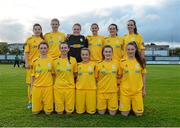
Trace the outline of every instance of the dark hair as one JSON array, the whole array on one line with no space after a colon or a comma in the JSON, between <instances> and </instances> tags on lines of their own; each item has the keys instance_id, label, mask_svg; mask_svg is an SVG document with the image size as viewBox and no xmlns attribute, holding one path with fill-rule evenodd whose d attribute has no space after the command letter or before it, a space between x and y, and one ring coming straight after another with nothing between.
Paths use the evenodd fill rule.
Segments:
<instances>
[{"instance_id":1,"label":"dark hair","mask_svg":"<svg viewBox=\"0 0 180 128\"><path fill-rule=\"evenodd\" d=\"M33 31L35 27L38 26L39 26L42 31L42 28L40 24L37 23L33 25ZM43 33L41 31L40 37L44 40Z\"/></svg>"},{"instance_id":2,"label":"dark hair","mask_svg":"<svg viewBox=\"0 0 180 128\"><path fill-rule=\"evenodd\" d=\"M94 25L98 27L99 29L99 27L97 23L93 23L92 22L91 27Z\"/></svg>"},{"instance_id":3,"label":"dark hair","mask_svg":"<svg viewBox=\"0 0 180 128\"><path fill-rule=\"evenodd\" d=\"M136 21L132 19L128 20L128 22L132 21L135 27L134 29L134 33L137 34L138 34L137 30Z\"/></svg>"},{"instance_id":4,"label":"dark hair","mask_svg":"<svg viewBox=\"0 0 180 128\"><path fill-rule=\"evenodd\" d=\"M67 55L68 59L68 61L71 65L70 58L70 51L68 51ZM66 42L61 42L60 45L64 44L68 46L69 50L70 48L70 45Z\"/></svg>"},{"instance_id":5,"label":"dark hair","mask_svg":"<svg viewBox=\"0 0 180 128\"><path fill-rule=\"evenodd\" d=\"M79 23L75 23L73 26L74 27L75 26L79 26L81 31L81 25Z\"/></svg>"},{"instance_id":6,"label":"dark hair","mask_svg":"<svg viewBox=\"0 0 180 128\"><path fill-rule=\"evenodd\" d=\"M104 61L105 57L103 53L106 47L107 48L111 48L111 49L113 53L113 48L109 45L105 45L102 49L102 57Z\"/></svg>"},{"instance_id":7,"label":"dark hair","mask_svg":"<svg viewBox=\"0 0 180 128\"><path fill-rule=\"evenodd\" d=\"M60 23L60 22L57 18L53 18L51 21L51 23L54 21L58 22L58 26Z\"/></svg>"},{"instance_id":8,"label":"dark hair","mask_svg":"<svg viewBox=\"0 0 180 128\"><path fill-rule=\"evenodd\" d=\"M108 28L111 26L115 26L116 30L118 31L119 30L117 25L113 23L109 25ZM116 35L117 36L118 36L117 32Z\"/></svg>"},{"instance_id":9,"label":"dark hair","mask_svg":"<svg viewBox=\"0 0 180 128\"><path fill-rule=\"evenodd\" d=\"M143 60L138 49L137 45L135 41L133 41L129 43L128 42L127 46L130 45L134 46L136 50L135 55L135 57L138 62L143 69L145 68L145 60Z\"/></svg>"},{"instance_id":10,"label":"dark hair","mask_svg":"<svg viewBox=\"0 0 180 128\"><path fill-rule=\"evenodd\" d=\"M84 47L84 48L81 49L81 53L84 49L84 51L88 51L90 56L90 52L89 48Z\"/></svg>"},{"instance_id":11,"label":"dark hair","mask_svg":"<svg viewBox=\"0 0 180 128\"><path fill-rule=\"evenodd\" d=\"M39 49L41 45L46 45L48 49L49 47L49 46L47 42L43 41L38 45L38 49Z\"/></svg>"}]
</instances>

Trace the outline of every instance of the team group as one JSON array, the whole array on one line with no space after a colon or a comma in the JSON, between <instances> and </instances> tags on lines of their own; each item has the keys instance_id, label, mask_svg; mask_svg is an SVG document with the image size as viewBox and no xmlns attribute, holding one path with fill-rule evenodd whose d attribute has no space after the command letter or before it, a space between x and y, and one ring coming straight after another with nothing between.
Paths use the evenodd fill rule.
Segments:
<instances>
[{"instance_id":1,"label":"team group","mask_svg":"<svg viewBox=\"0 0 180 128\"><path fill-rule=\"evenodd\" d=\"M25 45L25 51L26 82L28 86L28 96L29 102L27 107L31 109L33 114L37 114L43 110L46 114L50 114L55 110L59 114L70 114L76 110L76 113L81 114L85 112L92 114L96 113L96 111L100 114L104 114L108 109L109 115L116 115L118 108L123 116L127 116L132 108L136 116L142 116L144 111L143 102L143 98L146 94L145 77L146 72L144 54L143 38L137 31L136 22L132 20L127 21L127 25L128 33L121 37L117 35L118 27L115 23L108 26L109 35L108 37L100 36L98 34L99 28L98 24L94 23L89 27L93 35L85 36L81 35L81 25L78 23L74 24L72 28L72 34L65 35L65 33L59 31L60 21L54 17L51 21L52 32L47 33L43 36L42 32L42 28L40 24L34 24L33 29L33 35L26 40Z\"/></svg>"}]
</instances>

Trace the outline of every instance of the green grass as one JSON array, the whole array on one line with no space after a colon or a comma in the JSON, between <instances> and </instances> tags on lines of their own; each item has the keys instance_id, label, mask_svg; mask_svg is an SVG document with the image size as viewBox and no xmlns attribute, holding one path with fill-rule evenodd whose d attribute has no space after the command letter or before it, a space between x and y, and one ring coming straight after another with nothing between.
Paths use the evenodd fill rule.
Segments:
<instances>
[{"instance_id":1,"label":"green grass","mask_svg":"<svg viewBox=\"0 0 180 128\"><path fill-rule=\"evenodd\" d=\"M0 65L0 127L11 126L11 127L18 126L48 126L95 126L180 126L180 65L149 65L147 69L148 69L147 82L147 95L145 99L145 112L143 117L135 117L133 114L126 118L118 114L116 116L112 116L106 115L102 116L97 114L93 115L84 114L82 115L75 114L71 115L66 115L58 116L57 114L53 114L49 116L42 114L36 116L31 114L31 111L26 109L26 105L27 101L26 97L25 74L25 70L21 68L16 68L14 69L12 65Z\"/></svg>"}]
</instances>

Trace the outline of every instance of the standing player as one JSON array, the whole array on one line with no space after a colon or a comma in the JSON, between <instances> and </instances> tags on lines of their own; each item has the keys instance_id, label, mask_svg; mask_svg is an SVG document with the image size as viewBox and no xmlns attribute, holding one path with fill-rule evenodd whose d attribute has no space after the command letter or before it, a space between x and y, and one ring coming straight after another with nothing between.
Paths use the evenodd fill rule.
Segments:
<instances>
[{"instance_id":1,"label":"standing player","mask_svg":"<svg viewBox=\"0 0 180 128\"><path fill-rule=\"evenodd\" d=\"M122 115L127 116L128 116L129 112L131 108L131 104L133 110L137 116L141 116L142 115L144 110L143 105L143 96L147 95L146 94L145 79L145 75L146 71L144 62L141 57L138 51L138 48L135 41L128 43L127 46L127 58L123 59L122 60L120 67L119 74L122 76L120 86L120 103L119 110L120 110Z\"/></svg>"},{"instance_id":2,"label":"standing player","mask_svg":"<svg viewBox=\"0 0 180 128\"><path fill-rule=\"evenodd\" d=\"M90 61L90 52L88 48L82 48L81 51L81 57L83 61L78 65L78 75L76 85L76 112L80 114L84 113L85 111L90 114L94 114L96 111L96 82L94 73L95 69L95 63Z\"/></svg>"},{"instance_id":3,"label":"standing player","mask_svg":"<svg viewBox=\"0 0 180 128\"><path fill-rule=\"evenodd\" d=\"M79 23L75 23L77 24L74 24L72 30L73 28L73 34L71 34L67 37L67 41L70 47L70 54L71 56L76 58L77 62L81 62L82 61L80 53L81 53L81 48L86 47L88 47L88 44L86 38L82 35L80 33L81 29L81 25Z\"/></svg>"},{"instance_id":4,"label":"standing player","mask_svg":"<svg viewBox=\"0 0 180 128\"><path fill-rule=\"evenodd\" d=\"M75 85L74 78L77 74L77 63L75 58L74 57L70 57L69 50L70 50L68 44L64 42L60 45L61 56L55 60L53 64L53 68L55 75L54 91L55 105L55 111L59 114L63 114L63 113L65 109L66 114L70 114L74 111L75 99Z\"/></svg>"},{"instance_id":5,"label":"standing player","mask_svg":"<svg viewBox=\"0 0 180 128\"><path fill-rule=\"evenodd\" d=\"M118 89L117 84L118 69L119 67L117 63L117 62L112 60L113 50L113 49L111 46L107 45L103 47L102 55L103 57L103 61L99 63L96 67L95 74L96 74L97 82L97 107L99 114L105 114L107 108L109 111L110 115L115 115L118 108L118 97L117 93Z\"/></svg>"},{"instance_id":6,"label":"standing player","mask_svg":"<svg viewBox=\"0 0 180 128\"><path fill-rule=\"evenodd\" d=\"M53 85L52 68L52 59L47 56L48 48L48 44L45 42L41 42L39 45L40 57L34 60L33 63L32 78L31 85L32 103L32 112L33 114L37 114L42 110L44 110L45 114L50 115L53 110Z\"/></svg>"},{"instance_id":7,"label":"standing player","mask_svg":"<svg viewBox=\"0 0 180 128\"><path fill-rule=\"evenodd\" d=\"M31 75L30 77L31 71L32 62L35 58L39 57L39 53L38 46L43 39L42 28L40 24L34 24L33 27L33 31L34 35L28 38L25 43L25 48L24 53L25 51L24 55L25 53L25 59L26 75L26 82L28 86L28 98L29 102L27 106L28 109L31 109L32 107L30 94L29 92L30 88L30 81Z\"/></svg>"},{"instance_id":8,"label":"standing player","mask_svg":"<svg viewBox=\"0 0 180 128\"><path fill-rule=\"evenodd\" d=\"M118 37L117 31L118 33L118 28L116 24L110 24L108 28L109 34L110 34L108 38L107 36L105 39L105 41L104 45L110 45L113 49L113 60L115 60L120 61L122 57L122 51L123 53L122 49L123 43L123 38L119 36Z\"/></svg>"},{"instance_id":9,"label":"standing player","mask_svg":"<svg viewBox=\"0 0 180 128\"><path fill-rule=\"evenodd\" d=\"M55 18L51 20L51 22L52 32L46 33L44 37L46 42L48 43L49 47L48 55L54 59L58 58L60 55L61 54L59 49L59 45L60 43L65 41L65 33L60 32L58 31L60 24L59 20Z\"/></svg>"},{"instance_id":10,"label":"standing player","mask_svg":"<svg viewBox=\"0 0 180 128\"><path fill-rule=\"evenodd\" d=\"M125 34L123 38L124 39L123 43L124 57L125 59L127 56L127 50L126 52L127 48L127 45L128 43L133 41L136 42L136 43L138 47L139 51L141 54L140 54L143 59L144 59L144 48L145 50L143 39L141 35L141 34L138 33L137 30L136 22L135 21L131 19L131 21L130 19L127 23L128 34Z\"/></svg>"},{"instance_id":11,"label":"standing player","mask_svg":"<svg viewBox=\"0 0 180 128\"><path fill-rule=\"evenodd\" d=\"M91 25L91 30L92 34L91 36L87 36L88 43L88 47L90 51L91 55L90 53L90 59L91 61L100 62L102 59L102 54L101 54L104 43L104 38L103 36L99 36L98 34L99 28L98 24L94 23Z\"/></svg>"}]
</instances>

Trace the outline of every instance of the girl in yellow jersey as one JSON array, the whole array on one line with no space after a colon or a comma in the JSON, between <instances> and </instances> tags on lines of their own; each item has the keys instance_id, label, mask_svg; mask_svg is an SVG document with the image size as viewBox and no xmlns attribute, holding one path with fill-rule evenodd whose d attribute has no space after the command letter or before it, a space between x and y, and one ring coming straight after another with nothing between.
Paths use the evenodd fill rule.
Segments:
<instances>
[{"instance_id":1,"label":"girl in yellow jersey","mask_svg":"<svg viewBox=\"0 0 180 128\"><path fill-rule=\"evenodd\" d=\"M136 22L135 21L131 19L131 21L130 19L127 23L128 34L125 34L123 38L123 48L124 52L123 55L124 53L124 58L128 57L127 56L127 50L126 52L127 48L127 44L130 42L135 41L138 47L140 54L141 52L141 56L144 60L144 51L145 47L144 46L144 42L142 37L141 34L138 33L137 30Z\"/></svg>"},{"instance_id":2,"label":"girl in yellow jersey","mask_svg":"<svg viewBox=\"0 0 180 128\"><path fill-rule=\"evenodd\" d=\"M145 75L146 71L144 62L139 54L137 45L136 44L134 41L127 44L127 53L128 57L127 58L122 60L119 71L119 74L122 76L120 86L120 103L119 110L120 110L122 115L127 116L128 116L129 112L131 108L131 104L133 110L137 116L141 116L142 115L144 110L143 107L143 96L147 95L146 94L145 81Z\"/></svg>"},{"instance_id":3,"label":"girl in yellow jersey","mask_svg":"<svg viewBox=\"0 0 180 128\"><path fill-rule=\"evenodd\" d=\"M78 75L76 85L76 111L78 114L82 114L82 113L86 112L90 114L94 114L96 111L96 82L94 73L95 69L95 62L89 61L90 59L90 52L88 48L82 48L81 50L81 54L82 62L78 64Z\"/></svg>"},{"instance_id":4,"label":"girl in yellow jersey","mask_svg":"<svg viewBox=\"0 0 180 128\"><path fill-rule=\"evenodd\" d=\"M113 49L113 60L115 60L120 61L122 57L122 51L123 53L122 49L123 43L123 38L117 35L118 29L117 25L115 24L110 24L108 28L109 34L110 34L108 38L107 36L105 39L105 41L104 45L110 45Z\"/></svg>"},{"instance_id":5,"label":"girl in yellow jersey","mask_svg":"<svg viewBox=\"0 0 180 128\"><path fill-rule=\"evenodd\" d=\"M90 59L91 61L100 62L102 59L102 54L101 54L104 43L104 36L99 36L98 34L99 28L98 24L94 23L91 25L91 29L90 29L92 33L92 34L93 35L89 36L86 37L88 41L88 47L90 51L91 55L90 53Z\"/></svg>"},{"instance_id":6,"label":"girl in yellow jersey","mask_svg":"<svg viewBox=\"0 0 180 128\"><path fill-rule=\"evenodd\" d=\"M43 39L42 28L40 24L34 24L33 27L33 31L34 35L28 38L25 43L25 48L24 52L25 56L25 60L26 74L26 82L28 86L28 98L29 102L27 106L28 109L31 109L32 108L31 99L29 91L30 91L30 87L31 71L32 61L38 57L39 57L39 53L38 46Z\"/></svg>"},{"instance_id":7,"label":"girl in yellow jersey","mask_svg":"<svg viewBox=\"0 0 180 128\"><path fill-rule=\"evenodd\" d=\"M110 115L115 115L118 108L118 97L117 93L118 89L117 84L117 79L119 66L117 62L113 60L112 61L113 49L111 46L107 45L105 46L104 47L102 52L103 60L103 61L99 63L96 67L95 71L95 75L97 79L97 107L99 114L105 114L107 108L109 111Z\"/></svg>"},{"instance_id":8,"label":"girl in yellow jersey","mask_svg":"<svg viewBox=\"0 0 180 128\"><path fill-rule=\"evenodd\" d=\"M52 32L46 33L44 36L46 42L48 43L49 47L48 55L54 59L58 58L60 55L61 54L59 48L59 43L64 42L65 40L65 33L61 32L58 31L58 29L60 25L60 23L58 19L55 18L51 20L51 22Z\"/></svg>"},{"instance_id":9,"label":"girl in yellow jersey","mask_svg":"<svg viewBox=\"0 0 180 128\"><path fill-rule=\"evenodd\" d=\"M61 56L55 60L53 64L53 68L55 75L54 91L55 107L55 111L59 114L63 114L63 113L65 109L66 114L70 114L74 111L75 99L75 85L74 78L77 74L77 63L75 58L69 56L69 48L68 44L64 42L63 44L62 42L60 46Z\"/></svg>"},{"instance_id":10,"label":"girl in yellow jersey","mask_svg":"<svg viewBox=\"0 0 180 128\"><path fill-rule=\"evenodd\" d=\"M50 115L53 110L53 88L52 65L52 59L47 56L48 48L48 44L45 42L41 42L39 45L40 57L34 60L33 63L32 78L31 85L32 103L32 112L33 114L37 114L42 110L44 110L45 114Z\"/></svg>"}]
</instances>

